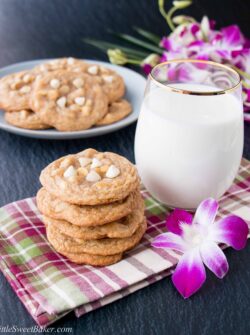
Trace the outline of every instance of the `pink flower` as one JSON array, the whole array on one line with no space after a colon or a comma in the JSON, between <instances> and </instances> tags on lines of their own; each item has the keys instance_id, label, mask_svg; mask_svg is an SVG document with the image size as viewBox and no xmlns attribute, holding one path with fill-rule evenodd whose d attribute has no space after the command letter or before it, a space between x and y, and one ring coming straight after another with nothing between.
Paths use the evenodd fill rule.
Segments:
<instances>
[{"instance_id":1,"label":"pink flower","mask_svg":"<svg viewBox=\"0 0 250 335\"><path fill-rule=\"evenodd\" d=\"M218 204L214 199L210 198L200 204L194 216L184 210L176 209L170 214L166 221L168 232L160 235L155 238L151 246L158 248L163 248L172 249L183 253L175 270L172 276L172 280L174 285L183 297L187 298L199 290L205 281L206 275L204 264L219 278L223 278L226 274L229 267L225 255L219 247L217 243L225 243L237 250L244 248L246 244L248 232L248 227L245 221L238 216L232 215L215 222L215 218L218 210Z\"/></svg>"}]
</instances>

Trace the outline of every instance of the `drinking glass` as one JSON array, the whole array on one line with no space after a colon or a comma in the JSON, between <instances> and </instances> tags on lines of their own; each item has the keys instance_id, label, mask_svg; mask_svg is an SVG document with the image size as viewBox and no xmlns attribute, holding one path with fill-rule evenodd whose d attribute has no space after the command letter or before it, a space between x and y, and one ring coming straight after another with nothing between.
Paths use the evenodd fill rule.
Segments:
<instances>
[{"instance_id":1,"label":"drinking glass","mask_svg":"<svg viewBox=\"0 0 250 335\"><path fill-rule=\"evenodd\" d=\"M155 198L168 206L189 209L195 209L201 201L209 197L220 198L231 185L237 173L241 160L243 148L243 111L241 82L238 73L231 68L224 65L208 61L194 60L175 60L159 64L153 68L148 78L147 84L136 131L135 144L135 155L137 167L143 183L148 190Z\"/></svg>"}]
</instances>

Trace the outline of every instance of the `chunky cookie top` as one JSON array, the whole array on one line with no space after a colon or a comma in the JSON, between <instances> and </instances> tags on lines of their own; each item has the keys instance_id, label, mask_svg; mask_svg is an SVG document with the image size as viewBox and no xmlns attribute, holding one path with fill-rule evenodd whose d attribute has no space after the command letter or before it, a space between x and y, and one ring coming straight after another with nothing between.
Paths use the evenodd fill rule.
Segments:
<instances>
[{"instance_id":1,"label":"chunky cookie top","mask_svg":"<svg viewBox=\"0 0 250 335\"><path fill-rule=\"evenodd\" d=\"M73 71L80 72L84 71L85 66L86 66L84 61L71 57L67 57L69 58L63 58L53 59L47 62L40 64L34 68L34 71L39 73L55 71L62 70L68 70Z\"/></svg>"},{"instance_id":2,"label":"chunky cookie top","mask_svg":"<svg viewBox=\"0 0 250 335\"><path fill-rule=\"evenodd\" d=\"M0 80L0 107L7 110L20 110L29 108L29 102L30 94L33 88L34 83L36 79L36 74L31 71L23 71L17 73L11 74L4 77Z\"/></svg>"},{"instance_id":3,"label":"chunky cookie top","mask_svg":"<svg viewBox=\"0 0 250 335\"><path fill-rule=\"evenodd\" d=\"M33 130L40 129L47 129L51 127L41 121L38 115L31 110L26 109L22 109L24 110L7 112L5 114L5 120L9 123L17 127L21 128L30 129L35 129Z\"/></svg>"},{"instance_id":4,"label":"chunky cookie top","mask_svg":"<svg viewBox=\"0 0 250 335\"><path fill-rule=\"evenodd\" d=\"M89 64L85 63L84 70L87 73L96 79L100 85L102 85L108 97L110 103L115 101L121 98L125 93L125 85L122 77L115 72L108 68L95 64Z\"/></svg>"},{"instance_id":5,"label":"chunky cookie top","mask_svg":"<svg viewBox=\"0 0 250 335\"><path fill-rule=\"evenodd\" d=\"M50 124L59 130L63 131L87 129L88 128L104 117L108 110L108 103L106 95L100 85L97 84L96 81L86 74L81 74L62 70L47 73L38 78L35 83L33 93L30 101L32 108L40 117L43 122Z\"/></svg>"},{"instance_id":6,"label":"chunky cookie top","mask_svg":"<svg viewBox=\"0 0 250 335\"><path fill-rule=\"evenodd\" d=\"M107 152L102 153L92 149L88 149L75 155L70 155L62 158L52 163L42 171L40 179L44 187L51 193L65 201L78 204L84 204L89 205L113 202L124 198L139 186L139 178L135 167L125 158L113 153Z\"/></svg>"}]
</instances>

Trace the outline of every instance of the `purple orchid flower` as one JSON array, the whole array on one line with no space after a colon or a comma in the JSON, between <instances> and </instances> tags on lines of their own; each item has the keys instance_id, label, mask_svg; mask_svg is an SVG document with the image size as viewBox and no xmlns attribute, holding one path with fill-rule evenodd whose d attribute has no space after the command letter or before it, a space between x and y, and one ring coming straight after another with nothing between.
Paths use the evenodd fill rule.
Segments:
<instances>
[{"instance_id":1,"label":"purple orchid flower","mask_svg":"<svg viewBox=\"0 0 250 335\"><path fill-rule=\"evenodd\" d=\"M183 253L172 276L172 280L174 285L183 297L187 298L199 290L205 281L206 275L204 264L219 278L223 278L228 271L229 266L225 256L221 249L219 248L218 243L224 243L232 247L237 250L244 248L246 244L248 232L248 226L244 220L237 216L232 215L215 222L215 218L218 210L218 204L214 199L210 198L203 201L198 207L194 217L188 212L176 208L168 217L166 221L168 232L157 236L152 243L153 248L161 248L172 249Z\"/></svg>"}]
</instances>

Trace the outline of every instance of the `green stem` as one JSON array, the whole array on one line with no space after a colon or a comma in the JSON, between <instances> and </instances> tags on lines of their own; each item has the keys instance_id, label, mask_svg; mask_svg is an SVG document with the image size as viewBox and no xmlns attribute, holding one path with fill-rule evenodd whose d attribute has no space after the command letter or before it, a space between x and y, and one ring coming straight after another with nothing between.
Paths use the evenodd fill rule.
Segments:
<instances>
[{"instance_id":1,"label":"green stem","mask_svg":"<svg viewBox=\"0 0 250 335\"><path fill-rule=\"evenodd\" d=\"M142 60L128 59L127 58L127 62L128 64L139 65L142 63Z\"/></svg>"},{"instance_id":2,"label":"green stem","mask_svg":"<svg viewBox=\"0 0 250 335\"><path fill-rule=\"evenodd\" d=\"M232 69L233 68L242 76L248 79L250 79L250 74L246 72L245 72L237 67L237 66L232 65Z\"/></svg>"},{"instance_id":3,"label":"green stem","mask_svg":"<svg viewBox=\"0 0 250 335\"><path fill-rule=\"evenodd\" d=\"M244 81L242 81L242 85L246 88L249 89L250 88L250 84L249 84Z\"/></svg>"},{"instance_id":4,"label":"green stem","mask_svg":"<svg viewBox=\"0 0 250 335\"><path fill-rule=\"evenodd\" d=\"M141 28L137 27L134 27L135 31L142 36L152 42L157 45L159 45L159 44L161 40L162 39L158 36Z\"/></svg>"},{"instance_id":5,"label":"green stem","mask_svg":"<svg viewBox=\"0 0 250 335\"><path fill-rule=\"evenodd\" d=\"M163 0L158 0L158 4L159 10L161 14L165 19L170 29L173 31L175 30L175 27L171 19L171 17L176 10L176 9L177 8L173 7L167 12L165 11L164 4L165 1Z\"/></svg>"},{"instance_id":6,"label":"green stem","mask_svg":"<svg viewBox=\"0 0 250 335\"><path fill-rule=\"evenodd\" d=\"M129 35L125 34L122 34L112 33L116 36L124 40L141 47L148 50L161 54L163 51L163 49L152 44L147 42L145 42L139 39Z\"/></svg>"},{"instance_id":7,"label":"green stem","mask_svg":"<svg viewBox=\"0 0 250 335\"><path fill-rule=\"evenodd\" d=\"M83 39L84 42L95 47L100 49L101 50L106 52L107 49L119 49L128 55L129 57L134 58L144 58L148 56L148 53L146 52L141 51L132 49L132 48L125 47L115 44L101 41L97 40L87 39Z\"/></svg>"},{"instance_id":8,"label":"green stem","mask_svg":"<svg viewBox=\"0 0 250 335\"><path fill-rule=\"evenodd\" d=\"M172 17L174 13L178 8L174 7L173 7L168 11L166 19L169 26L172 31L176 30L175 29L175 27L172 21Z\"/></svg>"}]
</instances>

